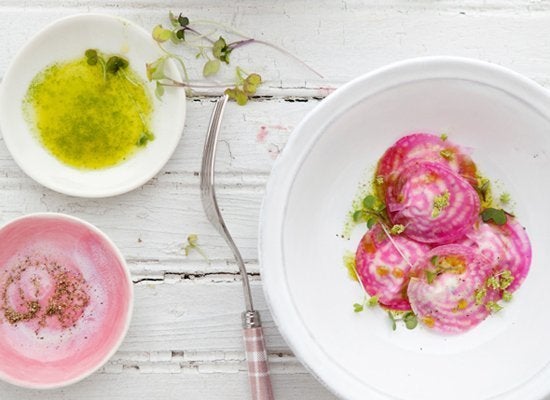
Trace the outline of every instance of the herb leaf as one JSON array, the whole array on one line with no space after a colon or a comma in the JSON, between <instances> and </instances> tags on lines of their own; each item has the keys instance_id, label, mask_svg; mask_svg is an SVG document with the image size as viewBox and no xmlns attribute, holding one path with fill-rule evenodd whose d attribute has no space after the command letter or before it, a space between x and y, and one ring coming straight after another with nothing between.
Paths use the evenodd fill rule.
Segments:
<instances>
[{"instance_id":1,"label":"herb leaf","mask_svg":"<svg viewBox=\"0 0 550 400\"><path fill-rule=\"evenodd\" d=\"M156 42L161 43L165 42L171 39L172 33L172 31L168 29L163 28L162 25L158 25L153 28L152 35L153 38Z\"/></svg>"},{"instance_id":2,"label":"herb leaf","mask_svg":"<svg viewBox=\"0 0 550 400\"><path fill-rule=\"evenodd\" d=\"M229 64L229 56L232 50L233 49L229 48L225 40L221 35L218 40L214 42L212 49L212 53L215 58L227 64Z\"/></svg>"},{"instance_id":3,"label":"herb leaf","mask_svg":"<svg viewBox=\"0 0 550 400\"><path fill-rule=\"evenodd\" d=\"M118 56L111 56L107 61L105 65L105 67L106 71L110 73L115 74L119 71L128 67L129 63L126 59Z\"/></svg>"},{"instance_id":4,"label":"herb leaf","mask_svg":"<svg viewBox=\"0 0 550 400\"><path fill-rule=\"evenodd\" d=\"M483 222L491 222L491 221L495 224L500 226L506 224L507 220L507 217L505 212L501 209L490 208L486 208L481 214L481 215Z\"/></svg>"},{"instance_id":5,"label":"herb leaf","mask_svg":"<svg viewBox=\"0 0 550 400\"><path fill-rule=\"evenodd\" d=\"M354 312L359 313L357 312L362 312L364 310L364 306L363 305L358 303L354 303L353 305L354 309Z\"/></svg>"},{"instance_id":6,"label":"herb leaf","mask_svg":"<svg viewBox=\"0 0 550 400\"><path fill-rule=\"evenodd\" d=\"M205 63L203 70L203 76L206 77L213 75L214 75L219 71L220 67L220 60L216 59L212 60L210 60Z\"/></svg>"},{"instance_id":7,"label":"herb leaf","mask_svg":"<svg viewBox=\"0 0 550 400\"><path fill-rule=\"evenodd\" d=\"M363 200L363 205L366 209L371 210L373 210L377 199L376 198L376 197L372 195L367 195Z\"/></svg>"},{"instance_id":8,"label":"herb leaf","mask_svg":"<svg viewBox=\"0 0 550 400\"><path fill-rule=\"evenodd\" d=\"M402 319L404 321L406 328L410 330L416 328L417 324L418 326L418 321L416 316L412 311L408 311L410 312L405 313Z\"/></svg>"},{"instance_id":9,"label":"herb leaf","mask_svg":"<svg viewBox=\"0 0 550 400\"><path fill-rule=\"evenodd\" d=\"M89 49L85 51L85 55L87 59L87 64L90 65L96 65L98 62L98 55L97 50L93 49Z\"/></svg>"},{"instance_id":10,"label":"herb leaf","mask_svg":"<svg viewBox=\"0 0 550 400\"><path fill-rule=\"evenodd\" d=\"M376 224L377 220L377 218L375 217L370 217L367 221L367 228L370 229Z\"/></svg>"}]
</instances>

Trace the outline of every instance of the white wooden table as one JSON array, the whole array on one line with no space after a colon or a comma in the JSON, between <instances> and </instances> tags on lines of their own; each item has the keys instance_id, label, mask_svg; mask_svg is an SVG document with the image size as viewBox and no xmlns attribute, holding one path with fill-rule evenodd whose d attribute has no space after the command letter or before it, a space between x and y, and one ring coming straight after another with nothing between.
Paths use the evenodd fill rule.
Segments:
<instances>
[{"instance_id":1,"label":"white wooden table","mask_svg":"<svg viewBox=\"0 0 550 400\"><path fill-rule=\"evenodd\" d=\"M254 299L263 316L276 397L280 399L324 400L336 398L303 369L275 328L262 293L256 249L259 212L264 188L274 161L295 126L331 89L365 72L404 58L432 55L453 55L479 58L506 66L550 87L550 2L505 0L481 1L380 0L376 1L283 1L127 0L113 1L0 0L0 73L5 71L9 62L31 34L59 17L82 12L107 13L125 17L149 30L158 23L166 23L167 11L182 12L192 19L211 19L230 24L248 34L287 48L323 73L326 79L317 79L298 65L270 51L256 47L238 54L239 65L253 67L269 81L259 94L263 95L245 107L229 105L223 124L217 164L217 193L227 223L249 267ZM30 212L62 212L80 217L100 227L114 240L128 260L135 285L135 312L130 330L118 353L98 372L82 382L58 391L28 391L0 382L1 400L50 399L187 399L245 399L249 396L239 317L244 305L238 272L230 252L203 215L198 190L201 149L216 92L198 94L188 99L188 116L183 137L172 159L155 178L138 190L114 198L91 200L68 197L45 189L23 174L0 142L0 223ZM196 233L211 262L207 263L196 252L186 257L181 247L190 233ZM256 134L267 130L264 142Z\"/></svg>"}]
</instances>

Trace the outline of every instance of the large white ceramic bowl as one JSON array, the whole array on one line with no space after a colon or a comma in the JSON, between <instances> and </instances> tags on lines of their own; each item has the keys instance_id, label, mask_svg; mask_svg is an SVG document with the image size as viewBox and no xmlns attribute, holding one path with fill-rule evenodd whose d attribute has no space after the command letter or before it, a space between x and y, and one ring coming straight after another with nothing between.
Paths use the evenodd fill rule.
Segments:
<instances>
[{"instance_id":1,"label":"large white ceramic bowl","mask_svg":"<svg viewBox=\"0 0 550 400\"><path fill-rule=\"evenodd\" d=\"M502 67L469 59L434 57L401 62L360 77L339 89L325 100L296 128L272 172L261 214L259 251L265 291L274 319L291 348L316 377L342 398L359 400L394 399L438 400L489 399L540 399L550 394L550 319L547 315L550 302L550 94L534 82ZM516 203L514 209L532 240L533 258L531 270L525 282L505 309L469 332L458 336L443 336L423 327L410 331L402 328L392 332L386 314L380 309L354 314L352 304L363 299L359 285L348 278L341 259L345 250L354 250L363 231L355 232L350 241L340 238L346 216L359 184L384 151L398 138L412 132L447 133L453 141L473 149L472 156L481 170L509 192Z\"/></svg>"},{"instance_id":2,"label":"large white ceramic bowl","mask_svg":"<svg viewBox=\"0 0 550 400\"><path fill-rule=\"evenodd\" d=\"M121 54L129 60L131 67L146 81L145 64L153 62L163 54L148 32L127 20L113 16L97 14L82 14L61 19L53 23L34 36L16 56L6 72L0 90L0 128L7 147L14 159L27 175L50 189L70 195L84 197L105 197L124 193L142 185L158 173L171 156L179 141L184 125L186 110L184 90L170 89L166 91L161 101L153 96L154 85L148 84L148 89L152 95L154 108L151 125L155 140L124 162L113 167L97 170L83 170L70 167L59 161L42 146L24 117L22 103L30 83L36 74L52 63L83 57L86 49L95 48L106 54ZM167 65L167 74L177 79L182 79L175 65L170 59Z\"/></svg>"}]
</instances>

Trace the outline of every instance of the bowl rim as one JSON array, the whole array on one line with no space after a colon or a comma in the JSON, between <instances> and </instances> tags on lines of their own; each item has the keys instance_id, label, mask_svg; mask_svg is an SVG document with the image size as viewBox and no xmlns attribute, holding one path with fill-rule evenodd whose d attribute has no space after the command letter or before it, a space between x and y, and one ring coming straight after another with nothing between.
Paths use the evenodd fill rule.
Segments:
<instances>
[{"instance_id":1,"label":"bowl rim","mask_svg":"<svg viewBox=\"0 0 550 400\"><path fill-rule=\"evenodd\" d=\"M186 117L186 95L184 90L179 90L181 104L180 117L178 123L182 126L178 126L177 132L173 139L170 147L162 158L164 161L159 163L138 179L128 180L129 183L121 184L109 190L84 190L77 187L66 187L65 185L44 181L25 160L15 156L12 150L15 146L10 139L10 135L4 133L10 130L0 112L0 131L5 143L12 158L25 174L40 184L52 190L66 195L85 198L103 198L115 196L129 192L145 184L160 172L173 155L180 141L184 128ZM39 40L46 33L64 24L69 24L80 21L94 21L99 19L113 23L121 23L135 30L143 41L153 41L148 31L136 23L122 17L101 13L78 13L59 18L49 23L31 36L17 52L6 69L0 87L0 100L7 96L6 90L7 82L16 77L17 68L26 57L25 50ZM172 59L168 59L167 64L172 68L175 80L182 80L182 75ZM121 163L109 168L116 168L124 163ZM67 165L62 164L64 168L74 168ZM163 54L159 50L159 55Z\"/></svg>"},{"instance_id":2,"label":"bowl rim","mask_svg":"<svg viewBox=\"0 0 550 400\"><path fill-rule=\"evenodd\" d=\"M21 387L29 389L59 389L73 384L83 380L91 375L107 363L108 360L118 351L128 332L133 315L134 309L134 290L133 283L129 269L125 259L119 248L116 245L105 233L94 225L80 218L68 214L52 212L39 212L25 215L15 218L7 222L0 227L0 232L9 226L31 218L41 218L55 220L63 220L77 223L101 237L107 244L120 263L124 272L127 287L129 291L128 305L125 317L124 325L120 332L117 340L111 348L98 363L74 378L46 384L33 383L18 379L14 379L0 370L0 379L8 383Z\"/></svg>"},{"instance_id":3,"label":"bowl rim","mask_svg":"<svg viewBox=\"0 0 550 400\"><path fill-rule=\"evenodd\" d=\"M459 79L483 84L501 90L527 104L548 119L550 115L550 92L532 80L503 66L475 59L450 56L432 56L404 60L382 67L358 77L342 86L322 101L298 124L274 165L267 184L261 208L258 231L258 254L265 298L273 318L281 334L296 356L313 376L338 397L358 400L367 395L372 399L398 399L390 394L382 392L372 386L357 380L332 361L319 345L314 342L293 303L286 281L282 235L288 199L295 178L312 147L325 131L326 126L348 108L379 92L402 84L433 79ZM550 393L550 384L546 383L550 377L550 369L548 365L527 381L496 397L502 399L530 398L537 399ZM349 94L356 94L355 101L349 99Z\"/></svg>"}]
</instances>

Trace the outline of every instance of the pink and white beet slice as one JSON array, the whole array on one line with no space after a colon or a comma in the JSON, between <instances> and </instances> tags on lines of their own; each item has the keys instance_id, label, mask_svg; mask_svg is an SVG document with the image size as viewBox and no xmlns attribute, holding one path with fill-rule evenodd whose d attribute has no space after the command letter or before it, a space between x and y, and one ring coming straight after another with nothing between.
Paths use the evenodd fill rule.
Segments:
<instances>
[{"instance_id":1,"label":"pink and white beet slice","mask_svg":"<svg viewBox=\"0 0 550 400\"><path fill-rule=\"evenodd\" d=\"M485 288L486 282L493 271L491 262L472 248L464 245L450 244L437 247L428 252L425 256L415 267L408 288L408 296L413 310L419 320L426 326L440 332L454 334L467 331L476 326L490 314L485 304L490 301L496 301L500 298L497 292L489 290L480 303L476 304L476 291Z\"/></svg>"},{"instance_id":2,"label":"pink and white beet slice","mask_svg":"<svg viewBox=\"0 0 550 400\"><path fill-rule=\"evenodd\" d=\"M509 216L505 225L497 225L479 220L459 243L473 247L481 254L490 260L495 267L496 271L502 271L509 270L514 278L511 284L506 290L510 292L516 291L524 281L529 271L532 257L532 252L530 242L524 227L514 218Z\"/></svg>"},{"instance_id":3,"label":"pink and white beet slice","mask_svg":"<svg viewBox=\"0 0 550 400\"><path fill-rule=\"evenodd\" d=\"M419 243L400 235L392 236L393 243L378 224L365 234L359 244L356 254L356 270L364 288L370 296L378 296L379 303L394 310L411 310L406 293L409 276L410 266L415 264L430 249L428 245Z\"/></svg>"},{"instance_id":4,"label":"pink and white beet slice","mask_svg":"<svg viewBox=\"0 0 550 400\"><path fill-rule=\"evenodd\" d=\"M439 136L426 133L415 133L406 136L400 139L386 151L379 161L376 173L376 176L381 176L386 183L391 183L395 177L395 172L399 170L405 164L414 159L435 162L445 165L460 175L473 185L477 185L476 170L476 166L465 150L454 144L448 140L444 140Z\"/></svg>"},{"instance_id":5,"label":"pink and white beet slice","mask_svg":"<svg viewBox=\"0 0 550 400\"><path fill-rule=\"evenodd\" d=\"M414 240L425 243L442 244L450 243L464 236L478 218L480 203L478 194L468 182L443 164L431 162L413 160L402 168L395 181L387 187L386 198L387 210L392 223L404 225L406 235Z\"/></svg>"}]
</instances>

